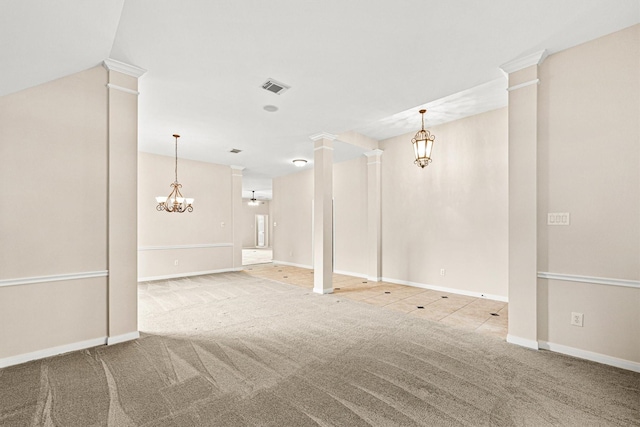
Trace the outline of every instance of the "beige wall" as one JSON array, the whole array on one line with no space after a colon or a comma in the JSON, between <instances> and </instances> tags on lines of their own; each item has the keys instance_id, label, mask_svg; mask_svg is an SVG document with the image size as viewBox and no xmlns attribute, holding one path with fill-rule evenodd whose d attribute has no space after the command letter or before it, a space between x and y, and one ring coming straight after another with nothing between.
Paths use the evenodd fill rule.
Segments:
<instances>
[{"instance_id":1,"label":"beige wall","mask_svg":"<svg viewBox=\"0 0 640 427\"><path fill-rule=\"evenodd\" d=\"M367 188L367 158L363 157L335 164L333 166L334 215L335 222L334 241L334 271L366 276ZM273 199L271 205L273 216L272 221L278 224L273 230L273 240L274 260L311 267L313 263L312 256L312 198L314 189L312 169L276 178L273 182Z\"/></svg>"},{"instance_id":2,"label":"beige wall","mask_svg":"<svg viewBox=\"0 0 640 427\"><path fill-rule=\"evenodd\" d=\"M133 123L127 119L117 122L117 130L134 138L125 140L132 145L135 159L137 100L123 99L114 94L115 102L109 103L107 84L110 77L106 69L100 66L0 98L0 179L3 183L4 195L13 208L1 210L0 220L0 366L50 354L53 348L67 348L105 343L106 337L121 334L137 334L136 298L116 298L111 304L112 310L124 309L126 320L118 324L110 324L108 319L110 278L108 272L109 224L114 231L127 226L135 216L135 210L120 217L118 225L110 221L108 208L109 186L113 184L108 168L109 127L119 117L134 117ZM135 185L135 161L132 169L126 167L131 158L122 158L125 167L118 171L124 177L132 177ZM111 266L126 273L120 277L125 280L130 266L126 263ZM136 287L135 280L130 283L119 282L118 289L129 286ZM135 247L135 219L132 240ZM124 83L136 87L135 77L133 82Z\"/></svg>"},{"instance_id":3,"label":"beige wall","mask_svg":"<svg viewBox=\"0 0 640 427\"><path fill-rule=\"evenodd\" d=\"M243 229L242 248L252 248L256 246L256 227L255 223L256 219L256 214L268 215L267 222L265 225L267 237L267 246L271 246L271 237L269 223L273 224L270 215L270 201L266 200L261 200L259 206L249 206L248 203L251 199L242 199L242 216L241 220L243 224Z\"/></svg>"},{"instance_id":4,"label":"beige wall","mask_svg":"<svg viewBox=\"0 0 640 427\"><path fill-rule=\"evenodd\" d=\"M312 211L313 189L313 170L311 169L284 176L273 178L273 197L271 202L272 244L274 261L290 263L308 267L312 267Z\"/></svg>"},{"instance_id":5,"label":"beige wall","mask_svg":"<svg viewBox=\"0 0 640 427\"><path fill-rule=\"evenodd\" d=\"M334 226L334 271L366 276L367 268L367 194L367 159L364 155L359 158L344 162L334 164L334 215L335 219Z\"/></svg>"},{"instance_id":6,"label":"beige wall","mask_svg":"<svg viewBox=\"0 0 640 427\"><path fill-rule=\"evenodd\" d=\"M640 24L627 29L550 56L540 67L538 142L538 269L542 272L639 281L640 274ZM539 279L538 327L540 340L633 361L640 363L640 288L623 288L598 284ZM546 226L547 212L570 212L571 226ZM570 312L584 313L584 328L570 326Z\"/></svg>"},{"instance_id":7,"label":"beige wall","mask_svg":"<svg viewBox=\"0 0 640 427\"><path fill-rule=\"evenodd\" d=\"M174 179L174 170L175 158L140 152L138 158L138 277L144 279L184 275L228 269L232 268L233 219L231 203L231 169L226 166L182 159L178 158L178 180L182 185L181 190L184 196L195 199L193 212L177 213L157 212L155 197L168 195L171 190L170 185ZM180 154L180 145L189 143L184 137L178 141L178 154ZM173 144L175 140L168 135L166 144Z\"/></svg>"},{"instance_id":8,"label":"beige wall","mask_svg":"<svg viewBox=\"0 0 640 427\"><path fill-rule=\"evenodd\" d=\"M507 295L507 110L500 109L431 128L436 138L433 151L433 162L423 170L414 164L411 142L412 133L382 141L379 147L385 151L382 160L382 274L386 278L502 297ZM440 276L440 269L446 269L445 276Z\"/></svg>"}]
</instances>

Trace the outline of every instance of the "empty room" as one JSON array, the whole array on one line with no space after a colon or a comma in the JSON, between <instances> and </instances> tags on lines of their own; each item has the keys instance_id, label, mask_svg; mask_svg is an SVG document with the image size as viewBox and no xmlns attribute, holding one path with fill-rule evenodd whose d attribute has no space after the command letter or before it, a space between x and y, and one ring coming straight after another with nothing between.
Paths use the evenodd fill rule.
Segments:
<instances>
[{"instance_id":1,"label":"empty room","mask_svg":"<svg viewBox=\"0 0 640 427\"><path fill-rule=\"evenodd\" d=\"M637 0L353 1L183 1L171 0L55 1L27 0L0 4L0 177L4 206L0 211L0 426L640 426L640 4Z\"/></svg>"}]
</instances>

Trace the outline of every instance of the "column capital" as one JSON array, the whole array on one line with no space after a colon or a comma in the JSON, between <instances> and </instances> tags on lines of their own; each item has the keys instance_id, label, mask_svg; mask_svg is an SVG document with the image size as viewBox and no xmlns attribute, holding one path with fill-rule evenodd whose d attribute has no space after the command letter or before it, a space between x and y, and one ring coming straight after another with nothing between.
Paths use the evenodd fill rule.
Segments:
<instances>
[{"instance_id":1,"label":"column capital","mask_svg":"<svg viewBox=\"0 0 640 427\"><path fill-rule=\"evenodd\" d=\"M370 157L381 155L385 152L384 151L380 149L376 149L363 153L365 156Z\"/></svg>"},{"instance_id":2,"label":"column capital","mask_svg":"<svg viewBox=\"0 0 640 427\"><path fill-rule=\"evenodd\" d=\"M543 49L543 50L530 54L526 56L515 59L503 64L499 67L504 73L509 74L523 69L533 65L541 65L542 63L548 55L547 49Z\"/></svg>"},{"instance_id":3,"label":"column capital","mask_svg":"<svg viewBox=\"0 0 640 427\"><path fill-rule=\"evenodd\" d=\"M119 72L133 77L138 78L145 74L147 70L143 69L139 67L121 62L113 59L108 58L103 61L103 65L107 70Z\"/></svg>"},{"instance_id":4,"label":"column capital","mask_svg":"<svg viewBox=\"0 0 640 427\"><path fill-rule=\"evenodd\" d=\"M245 167L243 166L234 165L230 165L230 168L233 170L241 171L245 169Z\"/></svg>"},{"instance_id":5,"label":"column capital","mask_svg":"<svg viewBox=\"0 0 640 427\"><path fill-rule=\"evenodd\" d=\"M321 139L326 139L332 141L336 140L337 136L333 134L325 132L320 132L322 133L315 134L310 136L309 138L313 141L317 141Z\"/></svg>"}]
</instances>

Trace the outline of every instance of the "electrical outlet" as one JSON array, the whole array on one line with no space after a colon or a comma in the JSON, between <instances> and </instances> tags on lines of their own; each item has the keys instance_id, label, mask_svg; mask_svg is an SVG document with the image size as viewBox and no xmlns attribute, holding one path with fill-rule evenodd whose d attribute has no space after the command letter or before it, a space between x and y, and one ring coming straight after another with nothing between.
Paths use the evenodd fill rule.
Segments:
<instances>
[{"instance_id":1,"label":"electrical outlet","mask_svg":"<svg viewBox=\"0 0 640 427\"><path fill-rule=\"evenodd\" d=\"M177 259L174 260L174 265L177 266L179 265L179 260Z\"/></svg>"},{"instance_id":2,"label":"electrical outlet","mask_svg":"<svg viewBox=\"0 0 640 427\"><path fill-rule=\"evenodd\" d=\"M583 327L584 314L580 313L572 312L571 315L571 325L582 327Z\"/></svg>"},{"instance_id":3,"label":"electrical outlet","mask_svg":"<svg viewBox=\"0 0 640 427\"><path fill-rule=\"evenodd\" d=\"M443 268L441 269L440 270L440 274L441 276L445 276L446 272L447 271Z\"/></svg>"},{"instance_id":4,"label":"electrical outlet","mask_svg":"<svg viewBox=\"0 0 640 427\"><path fill-rule=\"evenodd\" d=\"M225 227L225 222L221 222L221 227Z\"/></svg>"}]
</instances>

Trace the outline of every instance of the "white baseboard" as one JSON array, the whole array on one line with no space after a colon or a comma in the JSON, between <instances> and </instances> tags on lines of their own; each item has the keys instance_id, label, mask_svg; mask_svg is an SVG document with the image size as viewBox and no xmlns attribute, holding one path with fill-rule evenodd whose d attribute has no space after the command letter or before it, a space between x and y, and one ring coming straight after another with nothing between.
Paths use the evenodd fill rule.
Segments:
<instances>
[{"instance_id":1,"label":"white baseboard","mask_svg":"<svg viewBox=\"0 0 640 427\"><path fill-rule=\"evenodd\" d=\"M369 279L366 274L365 274L350 272L342 270L334 270L334 273L337 274L346 275L361 278L369 280L374 281L373 279Z\"/></svg>"},{"instance_id":2,"label":"white baseboard","mask_svg":"<svg viewBox=\"0 0 640 427\"><path fill-rule=\"evenodd\" d=\"M309 265L300 264L282 261L278 261L274 259L272 262L275 264L279 264L283 265L296 267L308 269L313 269L313 266Z\"/></svg>"},{"instance_id":3,"label":"white baseboard","mask_svg":"<svg viewBox=\"0 0 640 427\"><path fill-rule=\"evenodd\" d=\"M437 286L402 280L394 279L392 278L382 277L382 281L392 283L411 286L421 288L432 290L440 291L449 293L462 295L494 300L502 302L508 302L508 297L504 296L490 294L445 287Z\"/></svg>"},{"instance_id":4,"label":"white baseboard","mask_svg":"<svg viewBox=\"0 0 640 427\"><path fill-rule=\"evenodd\" d=\"M113 336L108 337L107 340L106 344L108 345L112 345L120 343L137 339L140 337L139 331L135 331L129 333Z\"/></svg>"},{"instance_id":5,"label":"white baseboard","mask_svg":"<svg viewBox=\"0 0 640 427\"><path fill-rule=\"evenodd\" d=\"M169 279L195 276L220 273L241 271L244 269L241 267L237 267L233 268L230 268L214 270L193 272L189 272L158 276L140 277L136 280L139 282L153 281Z\"/></svg>"},{"instance_id":6,"label":"white baseboard","mask_svg":"<svg viewBox=\"0 0 640 427\"><path fill-rule=\"evenodd\" d=\"M334 292L334 290L333 288L329 289L316 289L314 286L313 291L314 293L321 294L330 294Z\"/></svg>"},{"instance_id":7,"label":"white baseboard","mask_svg":"<svg viewBox=\"0 0 640 427\"><path fill-rule=\"evenodd\" d=\"M640 373L640 363L614 357L602 354L558 344L548 342L544 341L540 341L539 344L540 349L542 349L564 354L579 358L588 360L616 367Z\"/></svg>"},{"instance_id":8,"label":"white baseboard","mask_svg":"<svg viewBox=\"0 0 640 427\"><path fill-rule=\"evenodd\" d=\"M523 338L508 334L506 340L507 342L531 349L537 350L539 349L539 345L538 341Z\"/></svg>"},{"instance_id":9,"label":"white baseboard","mask_svg":"<svg viewBox=\"0 0 640 427\"><path fill-rule=\"evenodd\" d=\"M31 361L45 358L61 354L103 345L107 343L107 337L101 337L92 339L63 345L40 350L0 359L0 368L16 365Z\"/></svg>"}]
</instances>

